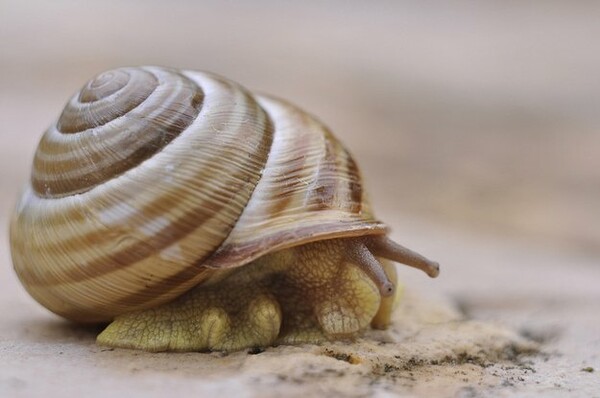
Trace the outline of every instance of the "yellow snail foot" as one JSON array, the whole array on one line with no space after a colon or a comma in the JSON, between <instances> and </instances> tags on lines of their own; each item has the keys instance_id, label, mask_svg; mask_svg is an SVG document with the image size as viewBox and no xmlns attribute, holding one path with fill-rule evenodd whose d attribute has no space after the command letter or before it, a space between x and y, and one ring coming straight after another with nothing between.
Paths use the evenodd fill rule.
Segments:
<instances>
[{"instance_id":1,"label":"yellow snail foot","mask_svg":"<svg viewBox=\"0 0 600 398\"><path fill-rule=\"evenodd\" d=\"M97 342L101 345L150 351L232 351L252 347L262 347L272 345L278 336L281 322L281 312L276 299L262 289L249 289L241 290L234 287L225 294L219 289L224 286L216 286L208 288L195 289L173 302L156 308L118 316L98 337Z\"/></svg>"}]
</instances>

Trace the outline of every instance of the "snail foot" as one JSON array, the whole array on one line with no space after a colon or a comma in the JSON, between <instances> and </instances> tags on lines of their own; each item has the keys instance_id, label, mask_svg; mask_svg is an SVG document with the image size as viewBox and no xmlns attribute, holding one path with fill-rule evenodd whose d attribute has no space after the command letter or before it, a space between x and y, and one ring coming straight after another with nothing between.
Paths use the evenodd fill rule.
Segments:
<instances>
[{"instance_id":1,"label":"snail foot","mask_svg":"<svg viewBox=\"0 0 600 398\"><path fill-rule=\"evenodd\" d=\"M175 301L156 308L125 314L117 317L97 338L98 344L112 347L136 349L154 352L165 351L232 351L247 348L268 346L273 344L279 333L281 321L281 312L276 299L263 289L225 290L215 289L194 289Z\"/></svg>"}]
</instances>

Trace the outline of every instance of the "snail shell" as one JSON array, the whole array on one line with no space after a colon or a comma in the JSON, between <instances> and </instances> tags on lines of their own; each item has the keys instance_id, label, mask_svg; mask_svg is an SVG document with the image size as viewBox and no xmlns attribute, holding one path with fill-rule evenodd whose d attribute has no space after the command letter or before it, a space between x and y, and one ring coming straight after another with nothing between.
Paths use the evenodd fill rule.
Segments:
<instances>
[{"instance_id":1,"label":"snail shell","mask_svg":"<svg viewBox=\"0 0 600 398\"><path fill-rule=\"evenodd\" d=\"M45 133L34 156L32 174L11 221L10 236L14 268L27 291L46 308L69 319L86 322L108 320L124 313L152 307L169 301L206 280L213 272L243 265L270 252L324 239L385 234L386 226L374 218L363 189L355 161L325 126L303 111L282 100L251 94L237 84L213 74L153 67L115 69L98 75L73 96L56 122Z\"/></svg>"}]
</instances>

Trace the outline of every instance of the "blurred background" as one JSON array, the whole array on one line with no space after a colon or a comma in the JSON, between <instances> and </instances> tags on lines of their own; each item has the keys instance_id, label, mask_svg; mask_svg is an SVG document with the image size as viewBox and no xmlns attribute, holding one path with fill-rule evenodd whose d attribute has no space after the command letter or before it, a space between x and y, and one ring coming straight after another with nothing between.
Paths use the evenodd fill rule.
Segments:
<instances>
[{"instance_id":1,"label":"blurred background","mask_svg":"<svg viewBox=\"0 0 600 398\"><path fill-rule=\"evenodd\" d=\"M29 170L33 152L42 132L59 114L68 97L95 74L116 66L152 64L217 72L255 90L287 98L324 120L353 152L363 172L379 217L400 224L393 227L400 237L411 235L411 219L428 224L427 228L500 236L542 247L564 248L594 256L600 255L600 27L600 3L592 1L497 1L475 2L384 1L370 2L336 1L120 1L84 2L72 0L40 1L0 1L0 174L0 214L3 227Z\"/></svg>"}]
</instances>

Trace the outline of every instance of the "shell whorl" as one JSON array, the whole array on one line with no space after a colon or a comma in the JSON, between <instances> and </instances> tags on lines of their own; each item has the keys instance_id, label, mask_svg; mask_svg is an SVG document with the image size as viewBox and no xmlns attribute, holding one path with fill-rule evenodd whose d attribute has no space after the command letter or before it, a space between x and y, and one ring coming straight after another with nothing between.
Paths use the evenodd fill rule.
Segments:
<instances>
[{"instance_id":1,"label":"shell whorl","mask_svg":"<svg viewBox=\"0 0 600 398\"><path fill-rule=\"evenodd\" d=\"M352 158L324 126L305 113L282 101L253 95L235 83L211 74L151 67L117 69L103 73L90 81L68 102L57 122L46 131L35 154L30 184L26 187L11 223L11 249L16 273L32 296L49 309L68 318L80 321L108 320L121 313L147 308L169 301L206 279L213 269L240 266L269 251L330 237L384 233L386 227L374 219L362 192L360 176Z\"/></svg>"},{"instance_id":2,"label":"shell whorl","mask_svg":"<svg viewBox=\"0 0 600 398\"><path fill-rule=\"evenodd\" d=\"M89 82L68 102L56 124L51 127L42 138L34 159L31 185L38 195L48 198L64 196L84 192L136 166L160 150L190 125L197 116L202 105L203 92L193 81L178 73L160 70L149 71L137 69L118 69L101 74Z\"/></svg>"}]
</instances>

